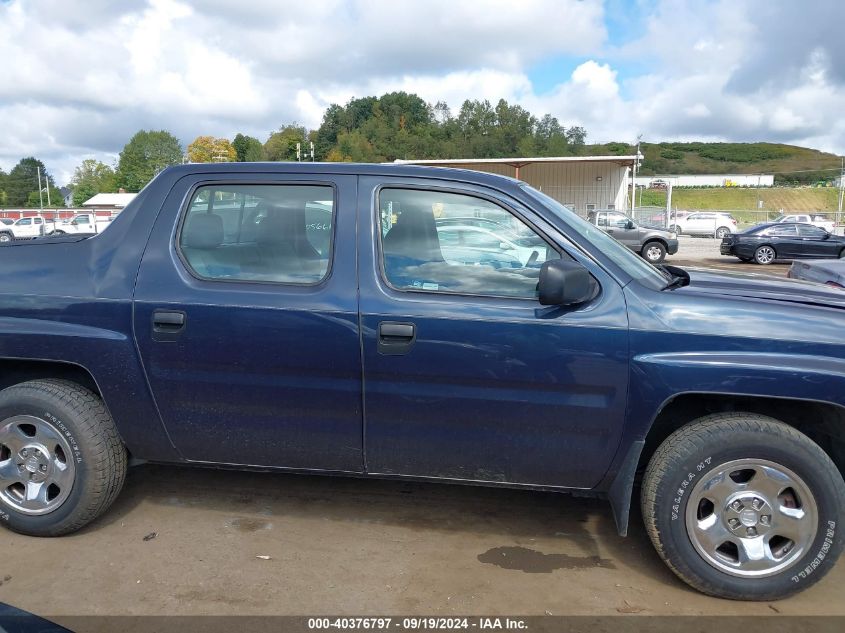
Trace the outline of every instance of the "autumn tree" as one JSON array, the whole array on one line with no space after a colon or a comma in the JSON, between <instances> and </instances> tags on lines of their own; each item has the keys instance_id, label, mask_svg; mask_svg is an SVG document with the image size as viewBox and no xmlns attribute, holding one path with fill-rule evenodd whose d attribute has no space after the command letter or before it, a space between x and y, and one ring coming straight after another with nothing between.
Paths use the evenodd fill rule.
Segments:
<instances>
[{"instance_id":1,"label":"autumn tree","mask_svg":"<svg viewBox=\"0 0 845 633\"><path fill-rule=\"evenodd\" d=\"M235 148L229 140L224 138L216 138L212 136L199 136L187 147L187 154L189 162L198 163L221 162L234 162L237 158L237 153Z\"/></svg>"},{"instance_id":2,"label":"autumn tree","mask_svg":"<svg viewBox=\"0 0 845 633\"><path fill-rule=\"evenodd\" d=\"M130 191L138 191L142 188L156 175L166 167L182 163L183 159L182 147L177 139L167 131L149 131L141 130L134 135L121 151L116 174L116 185Z\"/></svg>"},{"instance_id":3,"label":"autumn tree","mask_svg":"<svg viewBox=\"0 0 845 633\"><path fill-rule=\"evenodd\" d=\"M85 159L80 165L76 167L70 184L73 192L73 207L80 207L86 201L98 193L115 191L115 171L107 165L94 159Z\"/></svg>"}]
</instances>

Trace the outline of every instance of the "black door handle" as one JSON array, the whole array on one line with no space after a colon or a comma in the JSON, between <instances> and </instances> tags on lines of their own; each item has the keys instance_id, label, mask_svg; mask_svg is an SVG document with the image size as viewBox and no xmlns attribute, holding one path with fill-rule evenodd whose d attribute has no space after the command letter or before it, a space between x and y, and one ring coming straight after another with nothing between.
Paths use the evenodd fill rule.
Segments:
<instances>
[{"instance_id":1,"label":"black door handle","mask_svg":"<svg viewBox=\"0 0 845 633\"><path fill-rule=\"evenodd\" d=\"M152 317L152 323L153 339L159 341L170 341L174 340L184 331L186 323L186 314L180 311L158 310L154 310Z\"/></svg>"},{"instance_id":2,"label":"black door handle","mask_svg":"<svg viewBox=\"0 0 845 633\"><path fill-rule=\"evenodd\" d=\"M414 344L416 335L414 324L410 323L388 322L380 322L378 330L378 353L385 355L399 355L407 353Z\"/></svg>"}]
</instances>

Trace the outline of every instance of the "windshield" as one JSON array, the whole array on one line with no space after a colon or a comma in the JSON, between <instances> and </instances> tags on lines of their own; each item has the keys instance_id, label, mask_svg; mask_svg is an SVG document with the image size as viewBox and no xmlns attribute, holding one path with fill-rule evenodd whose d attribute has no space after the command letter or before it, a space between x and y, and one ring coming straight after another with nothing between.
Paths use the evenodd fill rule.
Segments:
<instances>
[{"instance_id":1,"label":"windshield","mask_svg":"<svg viewBox=\"0 0 845 633\"><path fill-rule=\"evenodd\" d=\"M662 289L670 280L670 276L648 263L629 249L597 227L584 220L571 210L552 198L528 185L521 185L525 191L567 222L570 227L591 243L634 279L656 289Z\"/></svg>"}]
</instances>

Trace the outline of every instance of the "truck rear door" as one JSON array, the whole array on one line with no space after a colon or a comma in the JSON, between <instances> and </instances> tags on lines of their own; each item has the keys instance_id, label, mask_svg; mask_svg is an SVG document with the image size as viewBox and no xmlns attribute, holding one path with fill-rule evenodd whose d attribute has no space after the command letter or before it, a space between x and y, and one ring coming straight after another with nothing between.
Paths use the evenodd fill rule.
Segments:
<instances>
[{"instance_id":1,"label":"truck rear door","mask_svg":"<svg viewBox=\"0 0 845 633\"><path fill-rule=\"evenodd\" d=\"M356 177L324 174L310 178L303 175L241 172L235 175L192 175L181 179L170 193L157 220L139 270L135 294L135 334L155 400L174 445L190 461L355 472L362 471L361 369L356 272Z\"/></svg>"}]
</instances>

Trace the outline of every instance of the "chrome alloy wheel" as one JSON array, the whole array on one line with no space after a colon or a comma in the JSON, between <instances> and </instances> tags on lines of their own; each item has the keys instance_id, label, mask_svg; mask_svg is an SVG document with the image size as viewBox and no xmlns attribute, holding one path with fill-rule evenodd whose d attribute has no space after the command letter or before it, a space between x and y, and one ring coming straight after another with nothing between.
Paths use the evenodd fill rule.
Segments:
<instances>
[{"instance_id":1,"label":"chrome alloy wheel","mask_svg":"<svg viewBox=\"0 0 845 633\"><path fill-rule=\"evenodd\" d=\"M21 415L12 417L0 422L0 507L6 506L25 515L44 515L60 507L70 494L75 479L75 467L71 448L67 440L59 430L46 420L33 416Z\"/></svg>"},{"instance_id":2,"label":"chrome alloy wheel","mask_svg":"<svg viewBox=\"0 0 845 633\"><path fill-rule=\"evenodd\" d=\"M762 264L768 264L775 260L775 253L774 249L768 246L763 246L758 248L755 254L755 257L758 262Z\"/></svg>"},{"instance_id":3,"label":"chrome alloy wheel","mask_svg":"<svg viewBox=\"0 0 845 633\"><path fill-rule=\"evenodd\" d=\"M732 576L761 578L777 574L797 562L808 550L817 534L818 512L814 497L804 481L788 468L766 460L742 459L729 462L704 475L691 490L686 512L686 527L692 545L710 565Z\"/></svg>"},{"instance_id":4,"label":"chrome alloy wheel","mask_svg":"<svg viewBox=\"0 0 845 633\"><path fill-rule=\"evenodd\" d=\"M649 261L654 262L660 260L663 254L662 249L658 246L653 245L646 249L646 257Z\"/></svg>"}]
</instances>

